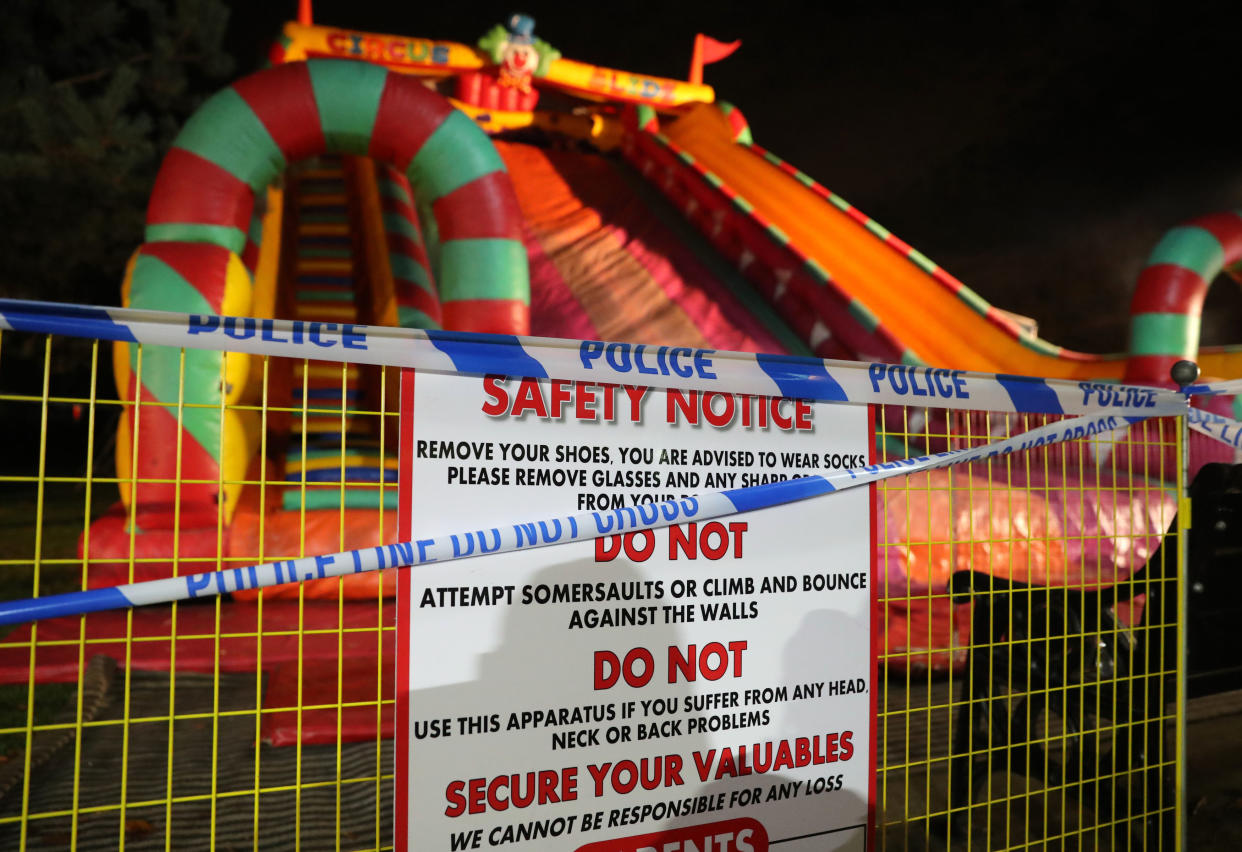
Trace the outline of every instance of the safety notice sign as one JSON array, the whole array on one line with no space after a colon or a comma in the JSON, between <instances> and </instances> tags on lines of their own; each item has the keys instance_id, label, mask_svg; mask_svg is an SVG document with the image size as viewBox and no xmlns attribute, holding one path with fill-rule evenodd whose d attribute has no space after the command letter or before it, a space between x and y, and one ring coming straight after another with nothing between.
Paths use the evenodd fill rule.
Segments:
<instances>
[{"instance_id":1,"label":"safety notice sign","mask_svg":"<svg viewBox=\"0 0 1242 852\"><path fill-rule=\"evenodd\" d=\"M866 848L873 772L872 529L869 488L856 488L783 506L696 521L697 494L780 482L867 464L869 435L866 407L721 392L665 390L631 385L410 372L402 383L402 540L456 531L454 551L481 557L403 570L399 587L396 803L396 848L552 850L607 852L747 852L773 847L788 852ZM488 556L503 526L542 543L556 540L567 515L585 510L594 540ZM661 529L632 529L663 505L679 522Z\"/></svg>"}]
</instances>

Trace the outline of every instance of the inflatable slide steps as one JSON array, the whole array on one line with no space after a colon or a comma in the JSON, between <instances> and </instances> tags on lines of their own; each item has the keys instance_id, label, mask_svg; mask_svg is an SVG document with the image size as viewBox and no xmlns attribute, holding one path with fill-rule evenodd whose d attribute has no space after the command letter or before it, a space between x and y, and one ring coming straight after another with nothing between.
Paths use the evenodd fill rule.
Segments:
<instances>
[{"instance_id":1,"label":"inflatable slide steps","mask_svg":"<svg viewBox=\"0 0 1242 852\"><path fill-rule=\"evenodd\" d=\"M377 483L382 480L395 483L395 460L386 463L373 436L371 418L354 416L367 408L359 366L307 361L294 364L292 391L293 413L289 446L286 455L286 482L307 487L288 487L283 494L283 507L288 510L347 507L367 508L379 506L379 495L368 488L339 488L343 475L345 483ZM325 158L299 176L296 201L297 235L290 305L294 319L344 324L363 321L358 309L351 227L344 169L340 160Z\"/></svg>"}]
</instances>

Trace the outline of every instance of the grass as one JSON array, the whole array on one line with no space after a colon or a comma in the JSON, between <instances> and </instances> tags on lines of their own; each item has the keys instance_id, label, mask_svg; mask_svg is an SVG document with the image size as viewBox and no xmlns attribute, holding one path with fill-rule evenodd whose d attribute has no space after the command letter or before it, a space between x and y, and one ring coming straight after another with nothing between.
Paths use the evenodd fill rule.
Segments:
<instances>
[{"instance_id":1,"label":"grass","mask_svg":"<svg viewBox=\"0 0 1242 852\"><path fill-rule=\"evenodd\" d=\"M0 485L0 601L32 597L34 590L36 542L40 545L38 595L43 596L81 589L82 569L77 559L77 544L84 527L86 500L85 486L80 483L49 483L45 486L41 526L37 519L38 491L32 486ZM75 696L76 684L49 683L30 686L23 684L0 685L0 763L20 759L26 746L26 728L30 701L34 702L33 725L49 723ZM115 487L110 485L93 486L90 517L94 519L117 499ZM0 640L14 628L0 628Z\"/></svg>"},{"instance_id":2,"label":"grass","mask_svg":"<svg viewBox=\"0 0 1242 852\"><path fill-rule=\"evenodd\" d=\"M85 509L85 487L80 483L50 483L45 487L41 527L36 518L38 491L30 486L0 486L0 601L32 597L35 592L34 583L36 543L39 547L40 562L38 595L42 596L81 589L82 566L77 560L77 543L84 529ZM90 518L95 519L118 498L112 485L94 485Z\"/></svg>"}]
</instances>

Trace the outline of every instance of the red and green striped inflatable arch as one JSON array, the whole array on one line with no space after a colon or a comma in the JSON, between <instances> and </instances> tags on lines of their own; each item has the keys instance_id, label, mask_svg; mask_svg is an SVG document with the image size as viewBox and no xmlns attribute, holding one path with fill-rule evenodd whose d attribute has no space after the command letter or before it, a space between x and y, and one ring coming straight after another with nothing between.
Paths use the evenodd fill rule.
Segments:
<instances>
[{"instance_id":1,"label":"red and green striped inflatable arch","mask_svg":"<svg viewBox=\"0 0 1242 852\"><path fill-rule=\"evenodd\" d=\"M1125 381L1171 385L1170 369L1177 360L1195 358L1198 352L1201 315L1206 292L1214 278L1223 270L1242 261L1242 211L1230 211L1203 216L1169 231L1153 250L1140 276L1132 302L1129 350Z\"/></svg>"},{"instance_id":2,"label":"red and green striped inflatable arch","mask_svg":"<svg viewBox=\"0 0 1242 852\"><path fill-rule=\"evenodd\" d=\"M148 207L145 240L126 282L131 307L204 313L248 303L250 280L240 256L245 250L255 211L255 197L279 178L290 163L322 154L353 154L388 164L405 177L430 220L423 224L438 237L435 276L444 328L506 334L529 334L529 275L518 204L502 160L485 134L466 116L416 79L368 63L326 59L277 65L241 79L209 98L186 123L162 163ZM186 355L153 347L144 352L139 388L133 356L117 358L119 385L128 398L163 403L165 408L142 408L134 476L166 481L143 484L134 496L139 527L163 527L172 524L171 506L180 499L183 527L189 513L204 512L203 522L214 523L217 509L231 516L236 492L225 481L242 477L220 467L225 444L241 433L221 406L236 390L226 378L222 353L197 352ZM211 380L194 383L182 370Z\"/></svg>"}]
</instances>

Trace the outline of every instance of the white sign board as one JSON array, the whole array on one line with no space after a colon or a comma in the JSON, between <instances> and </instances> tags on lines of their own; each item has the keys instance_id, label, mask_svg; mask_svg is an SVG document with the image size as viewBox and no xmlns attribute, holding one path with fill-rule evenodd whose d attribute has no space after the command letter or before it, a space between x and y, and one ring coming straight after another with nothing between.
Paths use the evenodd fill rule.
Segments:
<instances>
[{"instance_id":1,"label":"white sign board","mask_svg":"<svg viewBox=\"0 0 1242 852\"><path fill-rule=\"evenodd\" d=\"M747 852L777 844L782 852L865 849L873 760L870 488L857 488L798 503L666 528L404 570L399 588L396 849L588 850L598 852ZM461 550L488 551L491 528L590 509L604 533L637 505L866 464L869 434L866 408L745 395L526 379L405 373L402 394L402 538L472 529L480 532L460 539Z\"/></svg>"}]
</instances>

